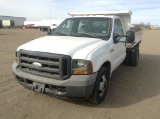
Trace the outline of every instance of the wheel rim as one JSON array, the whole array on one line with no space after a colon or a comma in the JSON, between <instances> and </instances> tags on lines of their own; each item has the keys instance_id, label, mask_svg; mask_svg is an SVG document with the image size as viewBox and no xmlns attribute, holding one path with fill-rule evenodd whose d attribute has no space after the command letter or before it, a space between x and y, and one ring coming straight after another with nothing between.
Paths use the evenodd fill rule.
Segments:
<instances>
[{"instance_id":1,"label":"wheel rim","mask_svg":"<svg viewBox=\"0 0 160 119\"><path fill-rule=\"evenodd\" d=\"M105 73L103 76L102 74L101 80L99 86L99 95L102 96L104 96L102 95L106 92L107 86L107 79Z\"/></svg>"}]
</instances>

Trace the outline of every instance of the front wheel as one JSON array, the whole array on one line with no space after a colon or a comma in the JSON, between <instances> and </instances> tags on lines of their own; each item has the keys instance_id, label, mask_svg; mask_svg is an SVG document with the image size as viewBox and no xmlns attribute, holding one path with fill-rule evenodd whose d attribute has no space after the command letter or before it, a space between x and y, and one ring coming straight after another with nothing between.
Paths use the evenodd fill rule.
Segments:
<instances>
[{"instance_id":1,"label":"front wheel","mask_svg":"<svg viewBox=\"0 0 160 119\"><path fill-rule=\"evenodd\" d=\"M109 80L109 73L107 69L108 68L106 68L102 66L99 71L97 77L94 88L93 92L89 99L89 101L95 103L99 104L100 103L105 99L108 88Z\"/></svg>"}]
</instances>

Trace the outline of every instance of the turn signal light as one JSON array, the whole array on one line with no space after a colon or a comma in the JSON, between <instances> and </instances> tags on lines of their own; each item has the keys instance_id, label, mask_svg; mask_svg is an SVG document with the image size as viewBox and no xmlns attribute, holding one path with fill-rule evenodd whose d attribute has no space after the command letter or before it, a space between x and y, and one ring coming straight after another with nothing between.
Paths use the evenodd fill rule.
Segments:
<instances>
[{"instance_id":1,"label":"turn signal light","mask_svg":"<svg viewBox=\"0 0 160 119\"><path fill-rule=\"evenodd\" d=\"M87 70L74 70L74 74L87 74Z\"/></svg>"}]
</instances>

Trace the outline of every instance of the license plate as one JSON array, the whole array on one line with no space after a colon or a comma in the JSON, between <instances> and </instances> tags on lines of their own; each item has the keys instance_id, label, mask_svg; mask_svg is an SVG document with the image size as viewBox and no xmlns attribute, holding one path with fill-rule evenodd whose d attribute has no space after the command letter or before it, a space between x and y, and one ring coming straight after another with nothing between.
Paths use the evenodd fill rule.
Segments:
<instances>
[{"instance_id":1,"label":"license plate","mask_svg":"<svg viewBox=\"0 0 160 119\"><path fill-rule=\"evenodd\" d=\"M33 82L32 86L32 90L40 93L44 93L45 88L45 84L40 83L36 82Z\"/></svg>"}]
</instances>

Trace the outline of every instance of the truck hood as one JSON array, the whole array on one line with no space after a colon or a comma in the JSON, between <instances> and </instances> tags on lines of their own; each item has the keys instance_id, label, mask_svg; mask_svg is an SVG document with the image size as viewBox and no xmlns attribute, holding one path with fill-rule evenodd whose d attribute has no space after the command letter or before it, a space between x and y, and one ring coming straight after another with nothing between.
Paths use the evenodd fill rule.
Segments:
<instances>
[{"instance_id":1,"label":"truck hood","mask_svg":"<svg viewBox=\"0 0 160 119\"><path fill-rule=\"evenodd\" d=\"M44 36L46 37L39 38L22 45L16 50L20 50L20 49L32 51L44 52L58 54L70 55L73 59L86 59L89 53L97 47L105 42L106 41L100 40L102 39L93 38L81 37L63 36Z\"/></svg>"}]
</instances>

